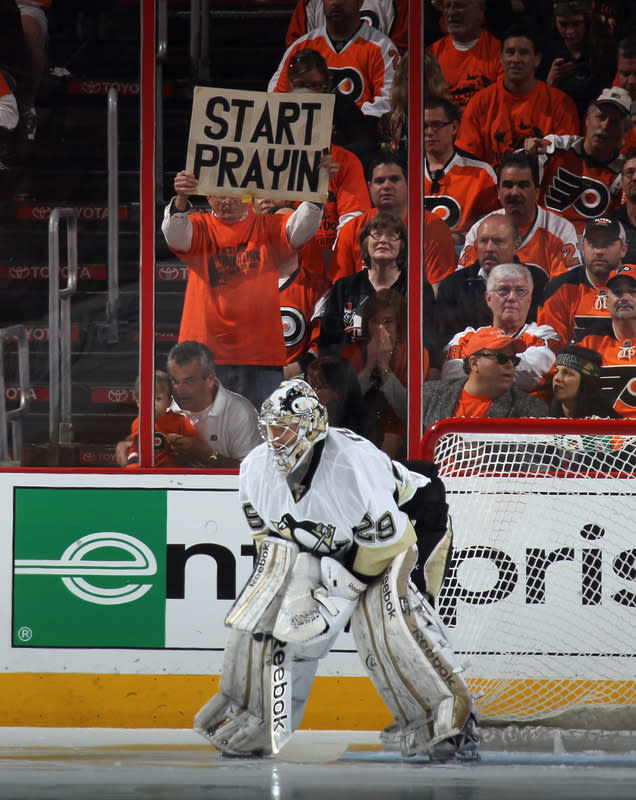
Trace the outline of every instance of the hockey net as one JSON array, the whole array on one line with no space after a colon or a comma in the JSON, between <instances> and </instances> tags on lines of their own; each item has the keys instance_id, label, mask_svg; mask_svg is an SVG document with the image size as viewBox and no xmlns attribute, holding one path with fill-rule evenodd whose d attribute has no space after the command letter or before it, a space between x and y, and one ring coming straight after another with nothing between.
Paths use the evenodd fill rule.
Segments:
<instances>
[{"instance_id":1,"label":"hockey net","mask_svg":"<svg viewBox=\"0 0 636 800\"><path fill-rule=\"evenodd\" d=\"M522 420L478 420L457 419L440 422L423 437L421 456L437 463L446 488L454 532L454 551L449 573L437 605L459 658L466 666L467 679L485 724L503 725L550 726L567 729L636 731L636 424L620 421Z\"/></svg>"}]
</instances>

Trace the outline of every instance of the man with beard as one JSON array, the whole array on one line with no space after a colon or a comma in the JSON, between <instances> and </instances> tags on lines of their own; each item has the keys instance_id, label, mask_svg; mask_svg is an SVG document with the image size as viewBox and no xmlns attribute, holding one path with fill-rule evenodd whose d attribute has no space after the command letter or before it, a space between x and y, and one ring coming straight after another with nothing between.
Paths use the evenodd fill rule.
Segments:
<instances>
[{"instance_id":1,"label":"man with beard","mask_svg":"<svg viewBox=\"0 0 636 800\"><path fill-rule=\"evenodd\" d=\"M542 172L539 202L570 220L580 234L588 221L607 214L619 206L622 191L620 174L624 159L620 152L626 134L632 126L631 112L632 98L624 88L607 88L602 92L587 112L584 136L550 134L542 138L527 138L524 143L525 154L538 156L540 167Z\"/></svg>"},{"instance_id":2,"label":"man with beard","mask_svg":"<svg viewBox=\"0 0 636 800\"><path fill-rule=\"evenodd\" d=\"M602 355L601 382L617 413L627 418L636 418L636 265L624 264L612 270L607 281L609 318L605 334L590 334L580 340L579 345L598 351Z\"/></svg>"},{"instance_id":3,"label":"man with beard","mask_svg":"<svg viewBox=\"0 0 636 800\"><path fill-rule=\"evenodd\" d=\"M586 225L582 246L583 265L551 280L545 288L543 305L539 308L538 323L549 325L556 331L563 345L580 339L598 324L599 318L608 318L607 291L607 280L612 270L620 267L626 252L625 233L619 221L601 216Z\"/></svg>"},{"instance_id":4,"label":"man with beard","mask_svg":"<svg viewBox=\"0 0 636 800\"><path fill-rule=\"evenodd\" d=\"M538 167L535 160L528 157L523 153L517 152L505 157L500 168L498 184L498 195L502 208L492 213L504 214L513 220L521 237L521 245L516 255L523 264L532 264L544 270L550 279L581 264L577 233L574 226L567 220L537 204L539 189ZM460 267L470 263L474 257L474 245L478 227L476 223L468 232L459 261Z\"/></svg>"},{"instance_id":5,"label":"man with beard","mask_svg":"<svg viewBox=\"0 0 636 800\"><path fill-rule=\"evenodd\" d=\"M622 187L624 203L609 216L621 222L626 234L627 250L624 259L625 263L636 263L636 149L628 153L622 169Z\"/></svg>"}]
</instances>

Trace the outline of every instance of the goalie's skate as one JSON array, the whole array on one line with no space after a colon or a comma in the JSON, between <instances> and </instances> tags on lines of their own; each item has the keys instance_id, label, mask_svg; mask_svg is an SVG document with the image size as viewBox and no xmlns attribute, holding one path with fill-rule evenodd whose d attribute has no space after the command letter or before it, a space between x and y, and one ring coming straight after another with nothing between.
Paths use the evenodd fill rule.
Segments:
<instances>
[{"instance_id":1,"label":"goalie's skate","mask_svg":"<svg viewBox=\"0 0 636 800\"><path fill-rule=\"evenodd\" d=\"M428 754L432 763L443 763L451 761L464 762L475 762L480 760L479 747L479 733L477 721L474 715L470 714L460 733L436 743Z\"/></svg>"}]
</instances>

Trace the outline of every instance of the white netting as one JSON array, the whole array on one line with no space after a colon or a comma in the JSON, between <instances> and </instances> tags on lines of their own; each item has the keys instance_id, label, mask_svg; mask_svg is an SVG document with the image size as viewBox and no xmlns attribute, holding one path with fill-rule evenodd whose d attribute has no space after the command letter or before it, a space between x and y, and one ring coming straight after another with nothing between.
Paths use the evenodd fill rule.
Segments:
<instances>
[{"instance_id":1,"label":"white netting","mask_svg":"<svg viewBox=\"0 0 636 800\"><path fill-rule=\"evenodd\" d=\"M473 692L484 693L477 702L485 721L561 725L565 727L636 730L636 479L636 436L588 435L583 424L580 433L528 434L449 433L440 438L435 448L435 460L445 483L455 536L453 562L437 605L459 657L467 664L466 676Z\"/></svg>"}]
</instances>

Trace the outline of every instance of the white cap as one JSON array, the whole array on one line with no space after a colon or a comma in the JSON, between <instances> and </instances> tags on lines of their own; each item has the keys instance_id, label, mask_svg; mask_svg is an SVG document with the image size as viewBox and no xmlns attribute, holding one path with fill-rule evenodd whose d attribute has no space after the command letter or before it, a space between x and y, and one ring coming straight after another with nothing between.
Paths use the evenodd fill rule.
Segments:
<instances>
[{"instance_id":1,"label":"white cap","mask_svg":"<svg viewBox=\"0 0 636 800\"><path fill-rule=\"evenodd\" d=\"M599 106L603 104L613 106L618 110L625 115L631 114L632 104L631 94L625 89L617 87L605 88L595 101L594 105Z\"/></svg>"}]
</instances>

